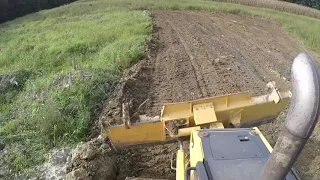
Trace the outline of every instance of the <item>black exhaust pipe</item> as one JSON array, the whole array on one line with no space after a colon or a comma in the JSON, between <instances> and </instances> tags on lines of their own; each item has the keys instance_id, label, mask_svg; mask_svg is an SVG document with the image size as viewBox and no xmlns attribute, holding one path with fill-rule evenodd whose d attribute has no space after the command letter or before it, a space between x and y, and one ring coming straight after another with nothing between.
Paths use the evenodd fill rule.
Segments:
<instances>
[{"instance_id":1,"label":"black exhaust pipe","mask_svg":"<svg viewBox=\"0 0 320 180\"><path fill-rule=\"evenodd\" d=\"M259 180L284 180L305 145L313 130L319 118L320 84L320 71L317 65L307 53L300 53L295 59L291 68L292 96L291 102L284 126L280 135L266 165L263 170Z\"/></svg>"}]
</instances>

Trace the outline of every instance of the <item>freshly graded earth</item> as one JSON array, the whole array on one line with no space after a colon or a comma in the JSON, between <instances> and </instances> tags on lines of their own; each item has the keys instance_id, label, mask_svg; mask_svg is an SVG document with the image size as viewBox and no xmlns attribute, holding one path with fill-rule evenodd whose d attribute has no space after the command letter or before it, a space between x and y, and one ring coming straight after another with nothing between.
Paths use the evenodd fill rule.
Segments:
<instances>
[{"instance_id":1,"label":"freshly graded earth","mask_svg":"<svg viewBox=\"0 0 320 180\"><path fill-rule=\"evenodd\" d=\"M122 103L130 103L129 113L132 121L136 121L138 114L146 114L150 116L160 115L161 108L164 103L179 102L220 95L248 91L253 96L268 93L266 85L269 81L275 81L278 88L283 91L290 90L290 67L293 59L300 51L306 51L292 38L282 33L280 24L272 22L266 19L228 14L186 11L156 11L152 13L153 19L153 30L152 39L146 45L146 58L126 71L123 77L115 89L101 116L100 121L105 126L121 124L121 112ZM175 172L170 167L170 155L178 149L178 144L166 144L168 145L140 146L117 151L119 172L117 174L117 179L125 179L125 177L138 177L175 179ZM317 179L320 175L320 129L319 124L295 166L298 173L303 179ZM286 110L280 114L278 119L273 122L260 127L269 142L274 145L285 116Z\"/></svg>"}]
</instances>

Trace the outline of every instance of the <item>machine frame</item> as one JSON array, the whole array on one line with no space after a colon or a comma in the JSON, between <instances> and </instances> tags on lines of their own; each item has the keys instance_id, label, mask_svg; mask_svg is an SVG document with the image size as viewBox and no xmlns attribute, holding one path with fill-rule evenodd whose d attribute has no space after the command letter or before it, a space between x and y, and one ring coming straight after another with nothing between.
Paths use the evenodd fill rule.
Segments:
<instances>
[{"instance_id":1,"label":"machine frame","mask_svg":"<svg viewBox=\"0 0 320 180\"><path fill-rule=\"evenodd\" d=\"M132 124L128 122L121 125L111 127L106 130L106 134L114 145L118 147L132 145L169 141L173 139L190 136L193 130L208 128L250 127L267 122L274 119L287 104L291 96L291 92L289 91L280 93L276 87L272 84L271 88L272 92L269 94L255 97L251 97L248 92L226 95L186 102L178 103L165 104L162 109L160 118L155 121L146 121L138 120L138 122Z\"/></svg>"}]
</instances>

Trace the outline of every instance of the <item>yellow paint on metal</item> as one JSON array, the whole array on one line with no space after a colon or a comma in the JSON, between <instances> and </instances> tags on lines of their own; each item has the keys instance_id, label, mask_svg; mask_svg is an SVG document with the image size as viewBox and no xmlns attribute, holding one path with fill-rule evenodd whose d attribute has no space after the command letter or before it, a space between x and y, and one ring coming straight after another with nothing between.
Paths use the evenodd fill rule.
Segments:
<instances>
[{"instance_id":1,"label":"yellow paint on metal","mask_svg":"<svg viewBox=\"0 0 320 180\"><path fill-rule=\"evenodd\" d=\"M235 111L231 111L230 114L230 118L229 116L230 120L230 123L236 127L240 126L241 122L242 113L243 109L242 109Z\"/></svg>"},{"instance_id":2,"label":"yellow paint on metal","mask_svg":"<svg viewBox=\"0 0 320 180\"><path fill-rule=\"evenodd\" d=\"M198 162L202 162L204 158L203 150L201 140L198 134L199 131L194 130L191 135L190 138L190 148L189 146L190 152L190 167L195 167L197 163Z\"/></svg>"},{"instance_id":3,"label":"yellow paint on metal","mask_svg":"<svg viewBox=\"0 0 320 180\"><path fill-rule=\"evenodd\" d=\"M198 134L199 134L199 131L197 130L193 130L191 135L190 138L190 148L189 146L190 152L190 167L195 167L198 162L203 162L204 158L203 150L202 145L201 139ZM272 148L268 142L260 131L257 127L255 127L251 129L255 131L256 131L260 137L267 148L270 152L271 154ZM235 132L248 131L245 129L228 129L224 130L227 132L231 131ZM179 180L180 180L183 175L177 168L177 172L176 179ZM177 157L177 164L180 163L185 162L183 158L183 161L182 158L179 158L181 160L178 160L178 156ZM214 131L214 129L209 129L205 130L201 130L201 132L208 131ZM193 177L193 171L191 171L191 177Z\"/></svg>"},{"instance_id":4,"label":"yellow paint on metal","mask_svg":"<svg viewBox=\"0 0 320 180\"><path fill-rule=\"evenodd\" d=\"M290 97L288 95L287 91L282 98L281 96L281 101L277 105L271 97L267 95L251 98L248 93L242 93L222 96L218 97L210 98L187 102L174 104L168 104L164 105L162 112L162 121L168 121L178 119L185 119L189 120L189 124L192 126L196 125L198 121L201 123L210 121L210 117L216 117L217 121L221 122L226 125L231 123L231 121L240 122L240 124L248 123L252 123L267 119L273 118L277 116L281 110L285 107L288 102ZM213 112L212 108L202 112L195 110L196 107L200 107L207 106L209 103L213 103ZM200 118L201 120L197 120Z\"/></svg>"},{"instance_id":5,"label":"yellow paint on metal","mask_svg":"<svg viewBox=\"0 0 320 180\"><path fill-rule=\"evenodd\" d=\"M180 137L191 136L189 135L193 132L192 131L196 130L200 130L201 129L200 126L194 126L196 127L191 127L179 129L178 132L178 137Z\"/></svg>"},{"instance_id":6,"label":"yellow paint on metal","mask_svg":"<svg viewBox=\"0 0 320 180\"><path fill-rule=\"evenodd\" d=\"M179 150L177 151L176 164L176 180L184 180L185 164L185 154L183 150Z\"/></svg>"},{"instance_id":7,"label":"yellow paint on metal","mask_svg":"<svg viewBox=\"0 0 320 180\"><path fill-rule=\"evenodd\" d=\"M281 100L277 103L275 103L273 95L270 94L251 98L248 93L241 93L209 98L187 102L171 104L165 104L161 112L161 121L131 124L130 129L126 129L125 126L118 126L107 128L107 134L111 141L115 146L131 144L138 144L150 142L164 141L167 139L164 125L166 121L183 120L184 124L179 126L180 129L191 128L200 125L201 128L206 128L214 122L221 124L217 127L228 127L231 123L236 126L244 124L252 124L271 119L277 117L280 112L287 104L291 95L290 91L283 93L278 93ZM185 130L178 130L178 137L180 132L182 136L190 135L191 130Z\"/></svg>"},{"instance_id":8,"label":"yellow paint on metal","mask_svg":"<svg viewBox=\"0 0 320 180\"><path fill-rule=\"evenodd\" d=\"M272 118L277 117L280 112L287 104L289 100L288 98L286 99L281 99L283 100L276 104L273 102L266 102L262 104L257 104L249 106L244 109L242 113L241 124L250 123L254 122L255 121L257 122L268 118Z\"/></svg>"},{"instance_id":9,"label":"yellow paint on metal","mask_svg":"<svg viewBox=\"0 0 320 180\"><path fill-rule=\"evenodd\" d=\"M127 128L123 125L110 128L107 132L107 136L113 141L111 142L115 144L118 146L122 146L129 145L146 143L164 141L165 139L165 132L163 127L164 127L163 123L160 121L155 121L157 122L152 122L135 124L130 127L130 129L125 129Z\"/></svg>"},{"instance_id":10,"label":"yellow paint on metal","mask_svg":"<svg viewBox=\"0 0 320 180\"><path fill-rule=\"evenodd\" d=\"M195 125L199 125L206 124L218 121L216 116L214 107L212 102L209 103L205 103L193 105L193 113Z\"/></svg>"},{"instance_id":11,"label":"yellow paint on metal","mask_svg":"<svg viewBox=\"0 0 320 180\"><path fill-rule=\"evenodd\" d=\"M188 119L192 114L191 108L191 104L187 103L177 103L175 104L166 104L164 109L164 107L163 106L161 113L161 117L162 121L173 120L178 120L183 119L188 120Z\"/></svg>"},{"instance_id":12,"label":"yellow paint on metal","mask_svg":"<svg viewBox=\"0 0 320 180\"><path fill-rule=\"evenodd\" d=\"M263 135L260 130L256 127L252 128L258 133L261 139L267 148L270 153L272 152L273 148L272 147L267 140Z\"/></svg>"},{"instance_id":13,"label":"yellow paint on metal","mask_svg":"<svg viewBox=\"0 0 320 180\"><path fill-rule=\"evenodd\" d=\"M209 127L211 129L223 129L224 127L224 125L220 122L213 122L215 123L211 123Z\"/></svg>"}]
</instances>

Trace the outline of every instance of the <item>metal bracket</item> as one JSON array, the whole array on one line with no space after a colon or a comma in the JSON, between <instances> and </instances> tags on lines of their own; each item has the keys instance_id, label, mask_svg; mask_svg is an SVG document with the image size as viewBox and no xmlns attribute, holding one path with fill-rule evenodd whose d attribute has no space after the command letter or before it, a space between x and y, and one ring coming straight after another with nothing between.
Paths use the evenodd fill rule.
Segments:
<instances>
[{"instance_id":1,"label":"metal bracket","mask_svg":"<svg viewBox=\"0 0 320 180\"><path fill-rule=\"evenodd\" d=\"M131 125L129 110L129 103L122 103L122 119L124 124L126 128L126 129L130 129Z\"/></svg>"},{"instance_id":2,"label":"metal bracket","mask_svg":"<svg viewBox=\"0 0 320 180\"><path fill-rule=\"evenodd\" d=\"M241 118L243 109L241 109L237 111L232 111L230 114L230 123L236 128L240 127L241 125Z\"/></svg>"},{"instance_id":3,"label":"metal bracket","mask_svg":"<svg viewBox=\"0 0 320 180\"><path fill-rule=\"evenodd\" d=\"M174 159L175 155L174 151L171 155L170 160L170 166L172 170L176 170L176 167L173 166Z\"/></svg>"},{"instance_id":4,"label":"metal bracket","mask_svg":"<svg viewBox=\"0 0 320 180\"><path fill-rule=\"evenodd\" d=\"M275 102L276 104L280 102L281 98L279 90L276 86L276 83L274 81L267 83L267 85L268 89L272 90L271 95L270 93L269 98Z\"/></svg>"}]
</instances>

